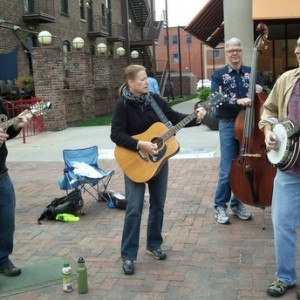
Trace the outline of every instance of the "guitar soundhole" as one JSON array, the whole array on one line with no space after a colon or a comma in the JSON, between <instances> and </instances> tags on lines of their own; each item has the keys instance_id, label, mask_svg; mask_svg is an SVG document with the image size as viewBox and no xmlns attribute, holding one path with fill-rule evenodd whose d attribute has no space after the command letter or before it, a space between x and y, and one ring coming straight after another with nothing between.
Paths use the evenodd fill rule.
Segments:
<instances>
[{"instance_id":1,"label":"guitar soundhole","mask_svg":"<svg viewBox=\"0 0 300 300\"><path fill-rule=\"evenodd\" d=\"M165 144L164 144L162 139L158 137L151 139L151 142L157 144L158 149L159 153L156 155L150 155L149 158L152 162L157 162L164 156L166 152L166 148Z\"/></svg>"},{"instance_id":2,"label":"guitar soundhole","mask_svg":"<svg viewBox=\"0 0 300 300\"><path fill-rule=\"evenodd\" d=\"M164 145L162 138L156 137L150 141L154 144L157 144L158 150L160 151Z\"/></svg>"}]
</instances>

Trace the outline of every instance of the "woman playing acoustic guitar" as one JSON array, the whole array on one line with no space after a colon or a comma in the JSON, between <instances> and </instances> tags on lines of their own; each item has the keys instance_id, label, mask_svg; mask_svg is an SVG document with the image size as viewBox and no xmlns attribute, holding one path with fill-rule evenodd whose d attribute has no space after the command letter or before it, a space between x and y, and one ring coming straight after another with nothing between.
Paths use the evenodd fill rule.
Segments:
<instances>
[{"instance_id":1,"label":"woman playing acoustic guitar","mask_svg":"<svg viewBox=\"0 0 300 300\"><path fill-rule=\"evenodd\" d=\"M146 241L146 252L158 260L166 260L167 254L160 248L163 241L162 230L164 214L164 205L167 191L168 169L168 158L175 154L179 151L179 146L174 137L175 132L181 127L195 126L201 122L206 112L203 107L198 108L195 112L190 115L183 114L173 110L164 99L157 95L148 92L148 84L146 70L142 65L129 65L125 70L123 83L120 89L120 98L116 105L112 120L111 139L117 146L115 152L116 159L124 173L126 198L128 202L126 209L121 248L121 257L123 261L123 272L127 275L132 275L134 271L134 265L133 261L137 259L139 245L140 227L143 208L146 184L147 183L150 196L150 201ZM175 126L167 126L162 123L163 115Z\"/></svg>"}]
</instances>

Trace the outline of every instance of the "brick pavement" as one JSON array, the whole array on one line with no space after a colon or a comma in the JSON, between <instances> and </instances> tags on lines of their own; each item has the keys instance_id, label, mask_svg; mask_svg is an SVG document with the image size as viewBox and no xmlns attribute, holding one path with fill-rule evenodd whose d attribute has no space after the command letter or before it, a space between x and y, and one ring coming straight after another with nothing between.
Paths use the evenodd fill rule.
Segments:
<instances>
[{"instance_id":1,"label":"brick pavement","mask_svg":"<svg viewBox=\"0 0 300 300\"><path fill-rule=\"evenodd\" d=\"M270 208L265 208L265 231L262 225L263 209L248 207L254 214L254 221L242 221L236 218L232 218L232 225L220 225L214 220L212 202L218 170L218 158L204 158L202 159L170 159L169 186L165 212L165 219L163 231L164 241L163 248L168 252L168 259L164 261L157 261L145 253L145 235L148 207L146 203L142 222L140 246L135 275L126 277L121 271L120 248L124 211L116 209L109 209L104 202L92 204L86 215L78 223L61 223L53 221L44 221L42 226L37 224L37 219L45 207L53 198L61 196L64 192L59 190L57 182L63 167L62 162L9 162L10 173L15 185L17 197L15 247L12 259L18 267L23 265L55 256L76 259L81 256L85 257L89 275L89 293L81 296L75 291L68 295L63 293L61 285L54 286L9 297L5 299L36 300L56 299L155 300L187 300L194 299L201 300L268 299L265 292L266 287L274 278L274 257L272 241L273 237L270 216ZM124 192L122 172L113 160L105 160L101 162L105 169L116 168L116 173L111 182L110 189ZM295 289L282 299L295 299ZM85 193L85 201L89 200Z\"/></svg>"}]
</instances>

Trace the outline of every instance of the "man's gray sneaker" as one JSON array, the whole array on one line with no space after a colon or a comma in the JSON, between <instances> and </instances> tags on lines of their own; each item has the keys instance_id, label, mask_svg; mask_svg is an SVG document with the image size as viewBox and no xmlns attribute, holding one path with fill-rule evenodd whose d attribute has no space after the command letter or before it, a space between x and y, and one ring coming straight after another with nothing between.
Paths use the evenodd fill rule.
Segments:
<instances>
[{"instance_id":1,"label":"man's gray sneaker","mask_svg":"<svg viewBox=\"0 0 300 300\"><path fill-rule=\"evenodd\" d=\"M160 248L159 248L152 250L147 248L146 250L146 254L147 253L153 256L155 259L160 260L165 260L167 258L167 254Z\"/></svg>"},{"instance_id":2,"label":"man's gray sneaker","mask_svg":"<svg viewBox=\"0 0 300 300\"><path fill-rule=\"evenodd\" d=\"M230 224L230 219L228 215L227 214L226 208L222 207L216 207L215 210L215 217L218 223L223 224Z\"/></svg>"},{"instance_id":3,"label":"man's gray sneaker","mask_svg":"<svg viewBox=\"0 0 300 300\"><path fill-rule=\"evenodd\" d=\"M251 220L252 218L252 214L246 211L246 210L243 204L242 205L241 203L236 206L230 207L229 212L230 215L232 216L236 216L242 220Z\"/></svg>"}]
</instances>

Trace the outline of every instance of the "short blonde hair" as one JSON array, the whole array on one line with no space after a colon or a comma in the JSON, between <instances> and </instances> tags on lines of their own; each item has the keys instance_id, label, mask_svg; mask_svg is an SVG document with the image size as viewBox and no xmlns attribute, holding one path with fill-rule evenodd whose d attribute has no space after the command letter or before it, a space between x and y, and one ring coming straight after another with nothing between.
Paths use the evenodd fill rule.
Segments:
<instances>
[{"instance_id":1,"label":"short blonde hair","mask_svg":"<svg viewBox=\"0 0 300 300\"><path fill-rule=\"evenodd\" d=\"M123 82L120 88L119 89L119 95L121 95L122 91L122 89L126 86L128 86L128 81L131 80L135 80L137 75L140 71L146 71L146 69L144 66L135 64L136 65L130 65L125 68L123 78Z\"/></svg>"}]
</instances>

